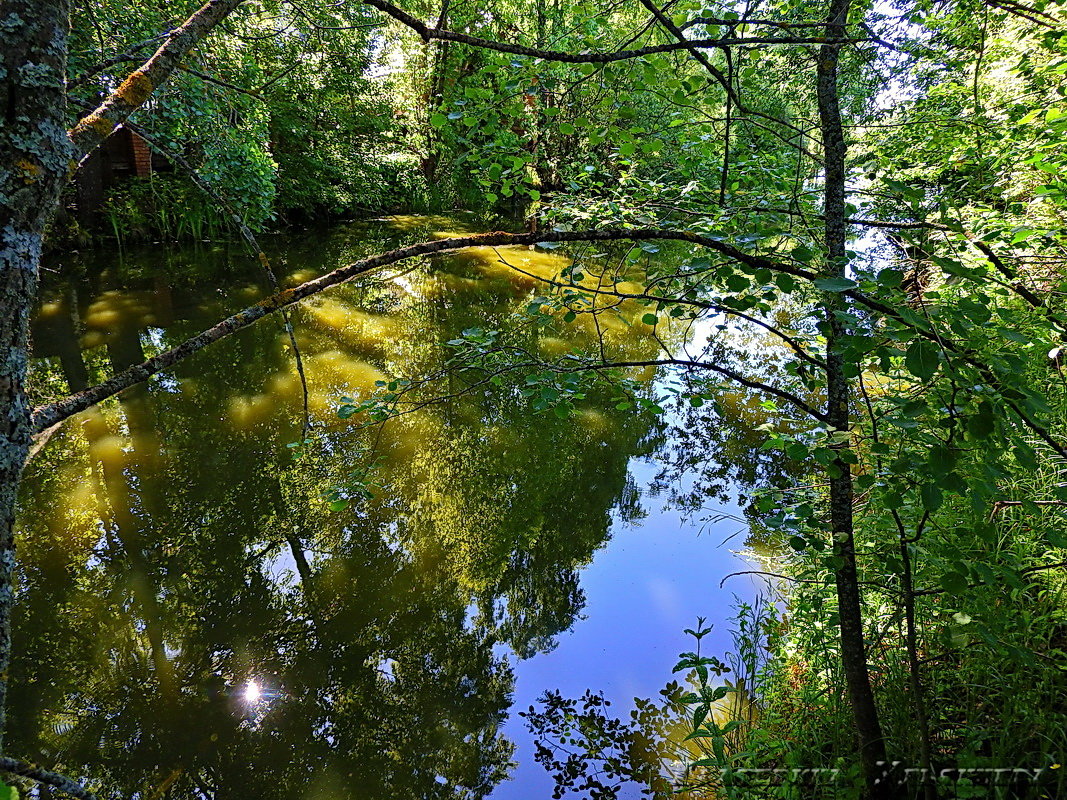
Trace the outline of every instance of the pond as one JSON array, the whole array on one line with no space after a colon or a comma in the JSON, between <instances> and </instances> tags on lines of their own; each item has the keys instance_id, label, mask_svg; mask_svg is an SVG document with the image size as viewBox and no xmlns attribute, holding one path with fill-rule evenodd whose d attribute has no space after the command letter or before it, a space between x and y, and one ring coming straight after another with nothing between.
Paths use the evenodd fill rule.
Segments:
<instances>
[{"instance_id":1,"label":"pond","mask_svg":"<svg viewBox=\"0 0 1067 800\"><path fill-rule=\"evenodd\" d=\"M594 348L610 359L650 360L660 347L636 306L577 316L528 309L543 277L557 277L571 261L561 250L486 247L426 260L329 290L292 312L306 374L310 431L303 441L303 390L286 332L270 318L190 357L173 370L71 420L41 443L27 469L20 518L21 561L9 733L12 751L87 779L103 798L530 798L551 796L552 778L534 761L533 737L518 714L549 689L577 698L587 689L603 692L620 715L664 687L699 615L716 626L704 647L725 652L735 596L749 600L759 589L755 576L723 577L749 567L731 551L743 547L747 526L730 487L685 516L668 501L696 485L683 475L663 480L665 462L755 458L752 443L717 431L719 446L693 453L693 420L647 410L665 380L654 368L631 368L623 385L556 386L513 372L457 367L457 343L485 338L530 361ZM262 272L237 246L150 247L53 259L33 328L37 401L75 391L173 345L271 292ZM461 217L396 217L273 238L268 247L282 283L292 285L372 253L480 224ZM338 411L387 390L398 378L399 412L382 424ZM656 334L681 348L701 332L680 327Z\"/></svg>"}]
</instances>

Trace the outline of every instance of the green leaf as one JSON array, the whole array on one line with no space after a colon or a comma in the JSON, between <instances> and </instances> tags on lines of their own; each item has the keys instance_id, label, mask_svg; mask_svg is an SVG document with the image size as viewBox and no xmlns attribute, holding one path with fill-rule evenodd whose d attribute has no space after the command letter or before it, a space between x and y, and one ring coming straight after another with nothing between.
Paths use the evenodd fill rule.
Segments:
<instances>
[{"instance_id":1,"label":"green leaf","mask_svg":"<svg viewBox=\"0 0 1067 800\"><path fill-rule=\"evenodd\" d=\"M1049 528L1047 531L1047 538L1050 544L1054 547L1062 548L1067 547L1067 533L1062 530L1054 528Z\"/></svg>"},{"instance_id":2,"label":"green leaf","mask_svg":"<svg viewBox=\"0 0 1067 800\"><path fill-rule=\"evenodd\" d=\"M943 504L943 496L939 487L934 484L924 484L921 488L920 493L923 507L930 512L936 511Z\"/></svg>"},{"instance_id":3,"label":"green leaf","mask_svg":"<svg viewBox=\"0 0 1067 800\"><path fill-rule=\"evenodd\" d=\"M448 119L444 114L437 112L432 115L429 121L431 126L435 128L441 128L447 123Z\"/></svg>"},{"instance_id":4,"label":"green leaf","mask_svg":"<svg viewBox=\"0 0 1067 800\"><path fill-rule=\"evenodd\" d=\"M995 432L996 428L996 418L994 414L992 404L987 401L983 401L979 405L977 413L971 416L967 420L967 428L969 432L974 438L979 439L987 438Z\"/></svg>"},{"instance_id":5,"label":"green leaf","mask_svg":"<svg viewBox=\"0 0 1067 800\"><path fill-rule=\"evenodd\" d=\"M918 339L910 345L905 356L905 366L911 374L925 381L929 380L937 370L940 352L935 344L925 339Z\"/></svg>"},{"instance_id":6,"label":"green leaf","mask_svg":"<svg viewBox=\"0 0 1067 800\"><path fill-rule=\"evenodd\" d=\"M571 135L575 133L576 129L574 125L568 122L562 122L558 127L559 132L564 135Z\"/></svg>"},{"instance_id":7,"label":"green leaf","mask_svg":"<svg viewBox=\"0 0 1067 800\"><path fill-rule=\"evenodd\" d=\"M902 283L904 273L900 270L889 268L878 271L877 278L878 283L889 288L898 288Z\"/></svg>"},{"instance_id":8,"label":"green leaf","mask_svg":"<svg viewBox=\"0 0 1067 800\"><path fill-rule=\"evenodd\" d=\"M958 472L952 471L946 474L938 480L938 485L943 489L961 495L966 495L969 490L969 486L962 476Z\"/></svg>"},{"instance_id":9,"label":"green leaf","mask_svg":"<svg viewBox=\"0 0 1067 800\"><path fill-rule=\"evenodd\" d=\"M648 325L653 326L658 323L658 318L655 314L647 313L642 316L642 322Z\"/></svg>"},{"instance_id":10,"label":"green leaf","mask_svg":"<svg viewBox=\"0 0 1067 800\"><path fill-rule=\"evenodd\" d=\"M18 789L8 785L2 781L0 781L0 800L19 800L20 796Z\"/></svg>"},{"instance_id":11,"label":"green leaf","mask_svg":"<svg viewBox=\"0 0 1067 800\"><path fill-rule=\"evenodd\" d=\"M781 291L788 293L793 291L796 286L796 281L792 276L783 273L776 276L774 280L775 283Z\"/></svg>"},{"instance_id":12,"label":"green leaf","mask_svg":"<svg viewBox=\"0 0 1067 800\"><path fill-rule=\"evenodd\" d=\"M1024 442L1018 442L1013 449L1013 453L1017 461L1024 469L1033 470L1037 469L1038 463L1036 452Z\"/></svg>"},{"instance_id":13,"label":"green leaf","mask_svg":"<svg viewBox=\"0 0 1067 800\"><path fill-rule=\"evenodd\" d=\"M813 281L815 287L821 290L831 292L843 292L855 288L859 285L854 281L850 279L842 277L827 278L817 279Z\"/></svg>"},{"instance_id":14,"label":"green leaf","mask_svg":"<svg viewBox=\"0 0 1067 800\"><path fill-rule=\"evenodd\" d=\"M702 704L695 709L693 713L692 724L693 729L698 729L707 717L710 709L707 704Z\"/></svg>"},{"instance_id":15,"label":"green leaf","mask_svg":"<svg viewBox=\"0 0 1067 800\"><path fill-rule=\"evenodd\" d=\"M936 446L929 449L928 462L934 475L940 476L946 474L952 470L956 462L956 453L950 448L943 446Z\"/></svg>"},{"instance_id":16,"label":"green leaf","mask_svg":"<svg viewBox=\"0 0 1067 800\"><path fill-rule=\"evenodd\" d=\"M945 573L941 576L940 581L942 588L948 593L954 595L959 595L963 594L968 590L969 586L967 576L955 571Z\"/></svg>"},{"instance_id":17,"label":"green leaf","mask_svg":"<svg viewBox=\"0 0 1067 800\"><path fill-rule=\"evenodd\" d=\"M717 735L706 729L695 730L686 736L682 741L686 741L698 738L710 738Z\"/></svg>"},{"instance_id":18,"label":"green leaf","mask_svg":"<svg viewBox=\"0 0 1067 800\"><path fill-rule=\"evenodd\" d=\"M732 274L726 281L726 287L732 292L741 292L748 288L751 284L750 280L745 276L738 274Z\"/></svg>"}]
</instances>

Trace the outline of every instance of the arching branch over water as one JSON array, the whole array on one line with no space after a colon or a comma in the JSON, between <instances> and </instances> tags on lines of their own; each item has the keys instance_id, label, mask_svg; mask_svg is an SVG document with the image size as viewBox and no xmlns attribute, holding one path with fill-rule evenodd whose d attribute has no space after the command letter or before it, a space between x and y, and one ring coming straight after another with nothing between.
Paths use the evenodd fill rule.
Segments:
<instances>
[{"instance_id":1,"label":"arching branch over water","mask_svg":"<svg viewBox=\"0 0 1067 800\"><path fill-rule=\"evenodd\" d=\"M242 329L273 312L287 307L329 288L381 267L414 257L478 246L533 245L542 242L586 242L653 239L685 241L711 249L750 267L767 269L807 279L814 279L814 272L745 252L727 243L689 232L654 229L618 230L526 233L520 234L498 232L419 243L363 259L292 288L276 293L233 315L177 346L124 371L102 383L35 410L32 417L34 431L39 432L165 370L205 347Z\"/></svg>"}]
</instances>

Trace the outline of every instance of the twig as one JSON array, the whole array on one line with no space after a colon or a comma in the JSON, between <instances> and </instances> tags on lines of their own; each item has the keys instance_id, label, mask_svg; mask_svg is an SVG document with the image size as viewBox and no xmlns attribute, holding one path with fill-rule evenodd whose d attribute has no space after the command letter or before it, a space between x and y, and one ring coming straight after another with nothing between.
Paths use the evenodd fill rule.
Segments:
<instances>
[{"instance_id":1,"label":"twig","mask_svg":"<svg viewBox=\"0 0 1067 800\"><path fill-rule=\"evenodd\" d=\"M281 288L276 275L265 252L259 244L254 234L228 199L198 174L191 164L181 156L168 150L156 139L142 128L128 121L124 125L143 139L166 158L181 168L196 185L210 197L220 204L231 219L243 239L263 268L276 294ZM293 351L296 367L302 387L303 416L302 439L306 439L310 428L309 393L302 355L297 342L288 309L283 308L280 312L282 316L283 326Z\"/></svg>"},{"instance_id":2,"label":"twig","mask_svg":"<svg viewBox=\"0 0 1067 800\"><path fill-rule=\"evenodd\" d=\"M69 135L77 158L82 158L102 143L114 130L151 97L156 88L167 80L188 52L239 6L243 0L210 0L170 33L162 45L140 68L136 70L95 109L72 128Z\"/></svg>"},{"instance_id":3,"label":"twig","mask_svg":"<svg viewBox=\"0 0 1067 800\"><path fill-rule=\"evenodd\" d=\"M1032 501L1014 501L1003 500L994 502L990 515L991 518L1005 508L1023 506L1029 503L1039 506L1052 506L1063 507L1067 506L1067 502L1058 500Z\"/></svg>"},{"instance_id":4,"label":"twig","mask_svg":"<svg viewBox=\"0 0 1067 800\"><path fill-rule=\"evenodd\" d=\"M799 583L828 585L826 581L811 579L803 579L782 574L756 570L746 570L731 573L727 575L720 581L719 588L723 588L726 581L731 578L742 575L759 575L772 577Z\"/></svg>"},{"instance_id":5,"label":"twig","mask_svg":"<svg viewBox=\"0 0 1067 800\"><path fill-rule=\"evenodd\" d=\"M0 756L0 770L36 781L41 784L50 786L64 793L83 800L96 800L95 795L72 779L60 774L41 768L34 764L4 756Z\"/></svg>"},{"instance_id":6,"label":"twig","mask_svg":"<svg viewBox=\"0 0 1067 800\"><path fill-rule=\"evenodd\" d=\"M366 4L377 8L413 30L425 40L434 39L453 41L502 52L564 63L608 63L637 58L648 55L698 48L723 49L727 47L743 45L771 45L824 44L831 40L819 36L803 37L750 37L697 39L649 46L637 49L598 53L573 53L549 50L493 41L458 32L433 28L399 8L382 0L363 0ZM833 43L844 44L854 41L850 39L834 39Z\"/></svg>"},{"instance_id":7,"label":"twig","mask_svg":"<svg viewBox=\"0 0 1067 800\"><path fill-rule=\"evenodd\" d=\"M500 262L514 271L557 288L570 289L576 288L583 292L606 295L623 299L643 300L659 303L690 306L730 316L735 316L759 327L780 338L803 360L821 369L825 369L825 363L805 350L797 340L769 323L758 318L716 303L680 298L670 298L644 293L625 293L614 290L599 288L593 289L583 286L577 286L541 276L512 264L498 254L498 258ZM663 349L668 352L668 348Z\"/></svg>"},{"instance_id":8,"label":"twig","mask_svg":"<svg viewBox=\"0 0 1067 800\"><path fill-rule=\"evenodd\" d=\"M477 246L532 244L544 242L642 240L653 239L685 241L712 249L751 266L762 267L809 279L815 275L807 270L749 254L723 242L688 232L657 229L613 229L575 232L551 231L520 234L497 232L425 242L400 248L355 262L293 288L281 291L229 317L179 345L130 368L95 386L39 408L33 414L33 431L38 432L57 422L94 405L176 364L192 353L254 323L266 315L370 271L412 257Z\"/></svg>"}]
</instances>

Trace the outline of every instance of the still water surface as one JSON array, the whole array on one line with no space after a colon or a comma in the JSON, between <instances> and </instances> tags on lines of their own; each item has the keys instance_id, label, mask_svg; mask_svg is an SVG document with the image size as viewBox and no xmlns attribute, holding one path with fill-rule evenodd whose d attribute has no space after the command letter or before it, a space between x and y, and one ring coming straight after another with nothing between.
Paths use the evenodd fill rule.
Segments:
<instances>
[{"instance_id":1,"label":"still water surface","mask_svg":"<svg viewBox=\"0 0 1067 800\"><path fill-rule=\"evenodd\" d=\"M300 449L302 393L285 332L269 319L195 355L170 373L78 417L55 432L29 465L22 506L22 563L12 701L11 751L89 779L103 798L538 798L551 796L551 780L533 760L531 738L517 714L550 688L577 698L586 688L602 691L624 713L634 696L653 696L665 684L698 614L717 624L709 648L722 653L734 594L750 598L756 589L744 576L719 589L721 576L745 566L729 550L742 544L740 511L701 532L643 490L658 471L657 456L670 446L670 427L653 415L618 409L613 390L592 388L570 408L532 412L523 374L498 380L450 366L446 344L472 327L502 331L500 343L535 358L601 347L608 359L654 358L657 348L636 307L536 325L519 316L538 286L533 276L554 276L570 262L562 252L504 248L464 251L331 290L293 312L307 373L312 434ZM55 260L34 327L34 378L41 400L89 385L176 343L270 292L257 268L235 248L154 248ZM275 240L271 251L284 283L296 283L371 253L476 225L462 218L398 217ZM406 397L405 413L378 427L337 416L342 397L368 398L381 380L433 376ZM655 393L656 373L646 368L629 373L637 392Z\"/></svg>"}]
</instances>

